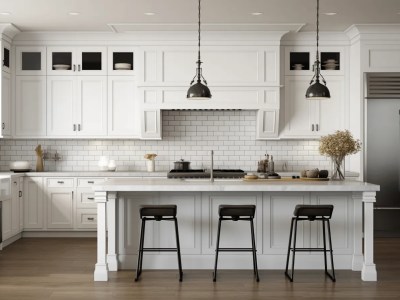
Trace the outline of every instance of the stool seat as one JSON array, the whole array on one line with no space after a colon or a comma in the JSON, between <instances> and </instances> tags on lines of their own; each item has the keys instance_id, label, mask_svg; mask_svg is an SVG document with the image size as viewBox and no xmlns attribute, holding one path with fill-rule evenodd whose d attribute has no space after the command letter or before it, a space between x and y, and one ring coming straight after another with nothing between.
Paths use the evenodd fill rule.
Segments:
<instances>
[{"instance_id":1,"label":"stool seat","mask_svg":"<svg viewBox=\"0 0 400 300\"><path fill-rule=\"evenodd\" d=\"M145 216L162 217L176 217L177 213L177 206L175 205L144 205L140 206L140 216L141 218Z\"/></svg>"},{"instance_id":2,"label":"stool seat","mask_svg":"<svg viewBox=\"0 0 400 300\"><path fill-rule=\"evenodd\" d=\"M256 207L255 205L220 205L219 208L219 216L222 217L242 217L240 216L250 217L254 218Z\"/></svg>"},{"instance_id":3,"label":"stool seat","mask_svg":"<svg viewBox=\"0 0 400 300\"><path fill-rule=\"evenodd\" d=\"M302 217L313 218L320 217L331 218L334 206L332 205L305 205L301 204L303 205L296 205L294 212L294 216L298 217Z\"/></svg>"}]
</instances>

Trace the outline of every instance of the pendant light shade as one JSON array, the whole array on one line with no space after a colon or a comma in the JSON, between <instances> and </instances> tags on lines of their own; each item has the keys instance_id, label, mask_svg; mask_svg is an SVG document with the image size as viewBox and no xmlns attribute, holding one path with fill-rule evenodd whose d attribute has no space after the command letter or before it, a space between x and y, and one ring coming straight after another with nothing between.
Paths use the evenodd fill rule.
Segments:
<instances>
[{"instance_id":1,"label":"pendant light shade","mask_svg":"<svg viewBox=\"0 0 400 300\"><path fill-rule=\"evenodd\" d=\"M330 98L330 94L329 90L326 86L326 82L324 78L320 73L319 47L319 0L317 0L317 19L316 26L317 24L316 39L317 50L316 53L316 59L313 68L315 73L313 77L310 82L310 85L306 92L306 98L312 100L321 100ZM323 84L320 83L320 77L322 78Z\"/></svg>"},{"instance_id":2,"label":"pendant light shade","mask_svg":"<svg viewBox=\"0 0 400 300\"><path fill-rule=\"evenodd\" d=\"M207 86L207 82L203 76L202 73L201 63L202 65L200 49L201 33L200 29L201 25L201 0L198 0L198 59L196 63L197 65L196 74L192 80L190 84L191 85L187 93L187 99L192 100L209 100L212 96L210 90ZM195 85L193 83L196 81Z\"/></svg>"}]
</instances>

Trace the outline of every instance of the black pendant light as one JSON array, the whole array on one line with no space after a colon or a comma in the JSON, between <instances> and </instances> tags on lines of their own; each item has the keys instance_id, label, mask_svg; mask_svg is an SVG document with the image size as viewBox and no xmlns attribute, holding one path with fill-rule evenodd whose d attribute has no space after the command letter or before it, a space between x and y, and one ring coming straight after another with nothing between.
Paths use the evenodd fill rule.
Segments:
<instances>
[{"instance_id":1,"label":"black pendant light","mask_svg":"<svg viewBox=\"0 0 400 300\"><path fill-rule=\"evenodd\" d=\"M319 100L326 99L330 98L330 94L329 90L326 86L326 82L324 78L320 73L319 46L319 0L317 0L317 23L316 21L317 29L316 41L317 47L316 56L316 60L313 67L315 72L313 77L311 81L310 80L310 85L306 92L306 98L312 100ZM321 77L324 84L321 84L319 79Z\"/></svg>"},{"instance_id":2,"label":"black pendant light","mask_svg":"<svg viewBox=\"0 0 400 300\"><path fill-rule=\"evenodd\" d=\"M201 23L201 3L200 5L201 0L199 0L198 3L198 56L196 74L192 80L190 84L191 85L187 92L187 99L192 100L207 100L211 98L211 92L207 86L207 82L204 78L202 74L200 48L200 43L201 33L200 29ZM196 78L197 76L197 83L193 84ZM203 85L202 80L204 83Z\"/></svg>"}]
</instances>

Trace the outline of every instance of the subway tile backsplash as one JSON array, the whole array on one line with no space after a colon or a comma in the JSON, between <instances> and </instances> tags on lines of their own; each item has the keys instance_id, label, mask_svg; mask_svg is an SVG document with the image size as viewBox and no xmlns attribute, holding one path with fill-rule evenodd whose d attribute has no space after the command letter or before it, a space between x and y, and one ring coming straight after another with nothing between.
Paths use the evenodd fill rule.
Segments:
<instances>
[{"instance_id":1,"label":"subway tile backsplash","mask_svg":"<svg viewBox=\"0 0 400 300\"><path fill-rule=\"evenodd\" d=\"M108 140L96 139L40 140L36 139L22 140L0 140L0 170L5 171L9 170L9 162L19 160L29 160L34 170L36 163L35 147L39 144L53 155L56 150L61 156L61 161L45 161L45 171L98 171L97 163L101 156L105 156L116 161L118 171L146 171L146 161L143 156L147 153L157 153L156 164L156 171L167 171L173 168L173 162L182 158L191 162L191 168L206 168L210 166L210 150L214 150L214 164L216 168L239 168L249 171L257 171L257 161L263 158L266 153L274 156L276 170L281 171L286 166L285 171L298 171L311 168L329 169L330 162L326 157L319 155L318 148L319 142L315 140L293 140L273 141L255 140L256 124L256 111L163 111L163 140L159 141L143 140L126 140L120 139Z\"/></svg>"}]
</instances>

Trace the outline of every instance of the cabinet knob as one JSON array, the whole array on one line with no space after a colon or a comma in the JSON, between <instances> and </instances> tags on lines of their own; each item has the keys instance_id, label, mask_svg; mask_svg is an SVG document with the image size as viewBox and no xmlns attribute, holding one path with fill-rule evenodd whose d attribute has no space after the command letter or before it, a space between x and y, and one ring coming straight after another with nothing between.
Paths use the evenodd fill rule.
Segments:
<instances>
[{"instance_id":1,"label":"cabinet knob","mask_svg":"<svg viewBox=\"0 0 400 300\"><path fill-rule=\"evenodd\" d=\"M87 219L90 221L94 221L94 217L88 217Z\"/></svg>"},{"instance_id":2,"label":"cabinet knob","mask_svg":"<svg viewBox=\"0 0 400 300\"><path fill-rule=\"evenodd\" d=\"M76 70L76 65L74 63L73 68L74 73Z\"/></svg>"},{"instance_id":3,"label":"cabinet knob","mask_svg":"<svg viewBox=\"0 0 400 300\"><path fill-rule=\"evenodd\" d=\"M81 70L81 65L79 63L78 68L79 73Z\"/></svg>"},{"instance_id":4,"label":"cabinet knob","mask_svg":"<svg viewBox=\"0 0 400 300\"><path fill-rule=\"evenodd\" d=\"M93 197L87 197L88 200L95 200L95 198Z\"/></svg>"},{"instance_id":5,"label":"cabinet knob","mask_svg":"<svg viewBox=\"0 0 400 300\"><path fill-rule=\"evenodd\" d=\"M57 181L57 183L62 184L64 184L64 181Z\"/></svg>"},{"instance_id":6,"label":"cabinet knob","mask_svg":"<svg viewBox=\"0 0 400 300\"><path fill-rule=\"evenodd\" d=\"M73 124L73 131L76 131L76 124Z\"/></svg>"},{"instance_id":7,"label":"cabinet knob","mask_svg":"<svg viewBox=\"0 0 400 300\"><path fill-rule=\"evenodd\" d=\"M22 191L19 191L19 197L22 197Z\"/></svg>"},{"instance_id":8,"label":"cabinet knob","mask_svg":"<svg viewBox=\"0 0 400 300\"><path fill-rule=\"evenodd\" d=\"M94 181L87 181L88 184L94 184Z\"/></svg>"},{"instance_id":9,"label":"cabinet knob","mask_svg":"<svg viewBox=\"0 0 400 300\"><path fill-rule=\"evenodd\" d=\"M5 123L3 121L2 125L2 129L5 129Z\"/></svg>"},{"instance_id":10,"label":"cabinet knob","mask_svg":"<svg viewBox=\"0 0 400 300\"><path fill-rule=\"evenodd\" d=\"M319 126L320 125L316 124L316 131L319 131Z\"/></svg>"},{"instance_id":11,"label":"cabinet knob","mask_svg":"<svg viewBox=\"0 0 400 300\"><path fill-rule=\"evenodd\" d=\"M311 129L313 132L314 130L314 124L312 124Z\"/></svg>"},{"instance_id":12,"label":"cabinet knob","mask_svg":"<svg viewBox=\"0 0 400 300\"><path fill-rule=\"evenodd\" d=\"M78 124L78 131L81 131L81 124Z\"/></svg>"}]
</instances>

